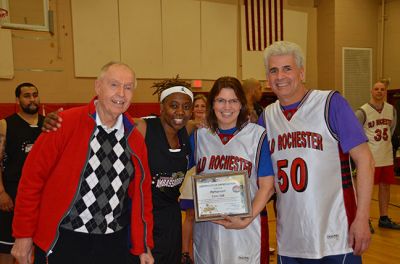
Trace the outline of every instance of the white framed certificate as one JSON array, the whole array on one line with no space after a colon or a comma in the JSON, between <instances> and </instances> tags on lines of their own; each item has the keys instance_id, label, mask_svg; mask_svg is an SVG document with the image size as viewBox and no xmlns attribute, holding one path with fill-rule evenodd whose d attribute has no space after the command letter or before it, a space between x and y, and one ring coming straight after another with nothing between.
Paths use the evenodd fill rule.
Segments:
<instances>
[{"instance_id":1,"label":"white framed certificate","mask_svg":"<svg viewBox=\"0 0 400 264\"><path fill-rule=\"evenodd\" d=\"M248 176L247 171L240 171L236 172L227 172L195 175L192 182L195 211L195 221L206 221L222 219L225 215L234 216L249 217L252 215L252 211L250 193L248 183Z\"/></svg>"}]
</instances>

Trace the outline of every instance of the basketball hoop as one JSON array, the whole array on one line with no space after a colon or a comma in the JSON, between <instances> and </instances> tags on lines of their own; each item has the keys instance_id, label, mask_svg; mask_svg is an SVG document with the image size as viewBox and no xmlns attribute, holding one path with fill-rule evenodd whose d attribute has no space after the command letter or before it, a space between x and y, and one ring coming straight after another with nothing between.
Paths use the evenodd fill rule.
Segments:
<instances>
[{"instance_id":1,"label":"basketball hoop","mask_svg":"<svg viewBox=\"0 0 400 264\"><path fill-rule=\"evenodd\" d=\"M1 20L7 17L8 16L8 12L7 10L0 7L0 28L1 30L2 26Z\"/></svg>"},{"instance_id":2,"label":"basketball hoop","mask_svg":"<svg viewBox=\"0 0 400 264\"><path fill-rule=\"evenodd\" d=\"M6 9L0 8L0 19L5 18L7 15L8 17L8 11Z\"/></svg>"}]
</instances>

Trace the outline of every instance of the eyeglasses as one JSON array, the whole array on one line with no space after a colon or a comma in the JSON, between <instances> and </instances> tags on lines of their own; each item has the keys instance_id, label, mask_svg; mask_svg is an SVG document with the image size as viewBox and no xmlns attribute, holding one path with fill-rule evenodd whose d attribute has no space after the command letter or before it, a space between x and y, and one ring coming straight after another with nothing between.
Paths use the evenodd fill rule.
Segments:
<instances>
[{"instance_id":1,"label":"eyeglasses","mask_svg":"<svg viewBox=\"0 0 400 264\"><path fill-rule=\"evenodd\" d=\"M217 104L220 105L225 105L227 103L230 105L236 106L236 105L240 104L240 103L239 99L235 98L237 99L231 99L227 100L222 98L217 98L213 101Z\"/></svg>"}]
</instances>

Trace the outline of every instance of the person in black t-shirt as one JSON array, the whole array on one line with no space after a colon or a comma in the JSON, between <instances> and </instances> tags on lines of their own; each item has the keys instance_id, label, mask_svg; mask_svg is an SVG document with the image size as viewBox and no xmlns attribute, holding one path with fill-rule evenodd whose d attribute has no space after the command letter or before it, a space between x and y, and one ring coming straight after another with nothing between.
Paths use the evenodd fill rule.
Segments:
<instances>
[{"instance_id":1,"label":"person in black t-shirt","mask_svg":"<svg viewBox=\"0 0 400 264\"><path fill-rule=\"evenodd\" d=\"M11 230L16 193L24 162L36 139L39 136L44 117L38 114L39 106L40 102L38 89L33 83L22 83L15 88L16 103L19 105L19 111L9 116L4 119L0 120L0 161L3 165L0 171L0 252L9 254L14 241ZM7 258L4 263L13 263L13 259L10 254Z\"/></svg>"},{"instance_id":2,"label":"person in black t-shirt","mask_svg":"<svg viewBox=\"0 0 400 264\"><path fill-rule=\"evenodd\" d=\"M154 223L153 235L154 241L154 247L152 251L155 263L166 263L177 264L181 263L182 247L182 224L180 207L178 201L180 194L179 190L183 182L188 166L188 158L190 151L188 136L189 130L186 126L192 114L193 95L189 88L191 85L177 78L158 82L153 85L156 89L154 94L158 94L160 105L160 117L141 119L137 120L139 129L145 137L145 140L148 151L149 163L152 179L153 209ZM132 263L139 263L134 258Z\"/></svg>"}]
</instances>

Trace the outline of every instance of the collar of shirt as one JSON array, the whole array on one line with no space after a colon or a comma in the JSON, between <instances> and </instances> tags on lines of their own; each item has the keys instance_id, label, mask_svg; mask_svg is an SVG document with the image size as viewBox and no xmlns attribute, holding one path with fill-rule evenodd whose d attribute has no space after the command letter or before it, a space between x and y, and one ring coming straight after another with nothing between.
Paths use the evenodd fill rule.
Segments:
<instances>
[{"instance_id":1,"label":"collar of shirt","mask_svg":"<svg viewBox=\"0 0 400 264\"><path fill-rule=\"evenodd\" d=\"M301 102L301 101L285 106L281 105L282 110L293 110L297 109Z\"/></svg>"},{"instance_id":2,"label":"collar of shirt","mask_svg":"<svg viewBox=\"0 0 400 264\"><path fill-rule=\"evenodd\" d=\"M217 132L216 130L217 134L226 134L230 135L234 134L237 130L237 128L236 127L232 127L234 128L226 129L226 130L218 128Z\"/></svg>"},{"instance_id":3,"label":"collar of shirt","mask_svg":"<svg viewBox=\"0 0 400 264\"><path fill-rule=\"evenodd\" d=\"M109 128L105 125L102 122L99 116L96 111L96 124L97 126L101 126L108 134L114 131L114 130L118 130L117 131L116 133L119 135L123 135L124 133L123 119L123 115L121 113L118 117L116 122L113 127ZM96 99L95 104L96 106L97 101Z\"/></svg>"}]
</instances>

